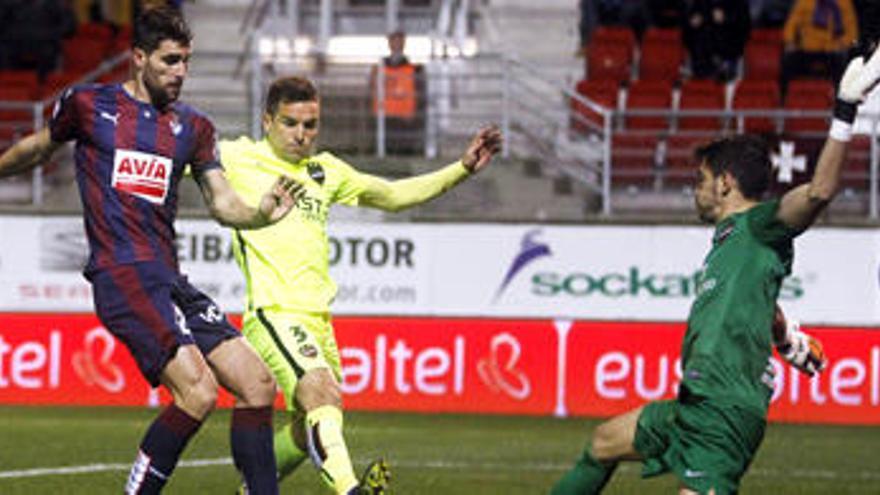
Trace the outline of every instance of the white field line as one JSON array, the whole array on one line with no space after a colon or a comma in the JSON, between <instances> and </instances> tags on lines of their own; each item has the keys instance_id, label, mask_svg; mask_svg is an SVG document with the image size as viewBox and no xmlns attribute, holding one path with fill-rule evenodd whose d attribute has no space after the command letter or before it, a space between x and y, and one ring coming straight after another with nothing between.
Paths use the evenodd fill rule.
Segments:
<instances>
[{"instance_id":1,"label":"white field line","mask_svg":"<svg viewBox=\"0 0 880 495\"><path fill-rule=\"evenodd\" d=\"M436 460L432 461L391 461L392 468L451 470L474 469L501 471L562 472L568 469L571 465L558 463L514 463L474 462ZM0 479L14 479L118 471L124 472L130 470L131 464L125 463L96 463L74 466L46 467L17 470L0 471ZM813 480L833 480L842 479L864 481L880 481L880 472L866 471L845 474L830 470L810 470L788 469L783 471L765 468L754 468L747 472L746 477L775 478L784 476L789 478ZM178 468L195 468L232 465L232 459L228 457L221 458L184 460L178 464ZM628 464L621 465L624 471L636 472L638 468L637 464ZM363 459L360 463L367 463L368 459Z\"/></svg>"}]
</instances>

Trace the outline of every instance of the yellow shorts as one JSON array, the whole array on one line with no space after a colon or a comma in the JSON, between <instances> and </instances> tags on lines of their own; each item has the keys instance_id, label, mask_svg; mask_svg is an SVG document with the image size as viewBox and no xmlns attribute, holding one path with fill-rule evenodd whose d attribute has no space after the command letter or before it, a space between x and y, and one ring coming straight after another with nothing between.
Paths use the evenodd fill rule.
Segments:
<instances>
[{"instance_id":1,"label":"yellow shorts","mask_svg":"<svg viewBox=\"0 0 880 495\"><path fill-rule=\"evenodd\" d=\"M341 382L341 370L340 357L329 313L307 313L261 308L254 311L247 312L244 316L242 332L272 371L280 388L283 392L288 410L294 410L296 406L294 396L299 379L309 370L327 367Z\"/></svg>"}]
</instances>

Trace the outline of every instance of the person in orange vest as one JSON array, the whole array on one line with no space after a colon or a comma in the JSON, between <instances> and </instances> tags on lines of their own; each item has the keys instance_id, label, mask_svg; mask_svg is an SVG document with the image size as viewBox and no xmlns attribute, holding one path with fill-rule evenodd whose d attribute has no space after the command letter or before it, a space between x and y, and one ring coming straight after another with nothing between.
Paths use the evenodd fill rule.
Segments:
<instances>
[{"instance_id":1,"label":"person in orange vest","mask_svg":"<svg viewBox=\"0 0 880 495\"><path fill-rule=\"evenodd\" d=\"M386 151L391 154L417 154L423 150L424 121L424 74L422 65L411 63L404 53L406 36L404 32L399 30L389 34L387 38L390 53L388 57L383 58L381 66L374 68L371 74L372 106L373 115L379 116L380 103L384 111L386 135L385 143ZM384 72L384 94L381 102L377 90L378 68Z\"/></svg>"},{"instance_id":2,"label":"person in orange vest","mask_svg":"<svg viewBox=\"0 0 880 495\"><path fill-rule=\"evenodd\" d=\"M786 47L782 60L781 87L784 96L789 81L798 78L817 78L830 79L837 84L847 63L847 51L859 37L858 22L855 6L852 0L797 0L793 5L783 29L783 39Z\"/></svg>"}]
</instances>

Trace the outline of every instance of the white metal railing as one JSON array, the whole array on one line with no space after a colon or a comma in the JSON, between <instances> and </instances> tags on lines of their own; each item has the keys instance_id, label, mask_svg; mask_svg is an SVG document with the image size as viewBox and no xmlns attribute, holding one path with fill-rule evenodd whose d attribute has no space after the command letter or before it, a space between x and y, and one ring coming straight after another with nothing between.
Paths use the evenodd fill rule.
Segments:
<instances>
[{"instance_id":1,"label":"white metal railing","mask_svg":"<svg viewBox=\"0 0 880 495\"><path fill-rule=\"evenodd\" d=\"M605 107L585 97L572 98L588 111L574 111L571 115L573 134L583 139L594 138L602 140L605 147L610 149L610 144L616 134L626 133L631 136L647 136L657 138L659 144L654 153L656 168L652 173L663 173L669 157L668 140L680 137L692 137L708 139L724 135L744 133L746 119L768 119L775 123L775 129L767 135L782 141L823 141L827 135L827 128L819 125L816 130L800 131L787 130L786 123L790 122L823 120L830 124L829 110L700 110L694 109L644 108L623 110ZM872 220L880 219L880 139L880 113L859 112L859 120L868 124L859 126L867 130L868 143L867 176L864 181L868 217ZM681 129L680 122L688 118L713 118L717 120L717 129L709 130ZM660 128L647 128L643 125L627 127L626 120L639 117L660 118L667 122ZM611 165L612 157L610 152L602 156ZM614 168L609 166L610 178L614 177ZM605 193L611 194L610 186Z\"/></svg>"},{"instance_id":2,"label":"white metal railing","mask_svg":"<svg viewBox=\"0 0 880 495\"><path fill-rule=\"evenodd\" d=\"M662 143L679 136L698 135L708 138L718 134L742 132L744 119L774 119L778 122L828 117L826 111L762 110L684 110L656 109L624 110L604 107L547 76L538 68L512 58L495 55L483 55L475 58L435 59L425 65L423 77L424 94L418 117L410 131L419 137L419 152L429 157L459 153L462 141L481 124L493 122L501 126L508 144L504 151L505 156L537 159L549 177L568 177L582 184L601 198L601 213L612 215L611 203L618 175L612 151L615 136L622 133L654 136ZM238 117L245 121L250 115L253 137L259 137L263 96L272 78L287 74L304 74L314 79L322 95L324 125L333 131L321 135L331 147L384 156L390 143L399 138L389 129L382 111L384 99L381 70L377 72L376 94L378 113L373 113L369 65L338 62L322 67L315 57L297 57L269 64L258 56L250 57L250 98ZM879 156L877 115L863 116L872 120L870 139L868 176L858 190L866 194L868 218L878 219L878 164ZM28 110L33 118L18 124L19 128L30 130L42 127L45 111L56 98L49 98L43 101L26 103L0 102L0 109ZM678 124L682 118L711 117L720 122L718 131L681 130ZM669 175L670 149L659 146L649 152L658 167L647 172L662 178ZM637 130L626 127L632 117L661 117L667 122L663 130ZM44 193L41 173L35 173L31 185L33 204L40 204ZM83 79L92 80L126 60L127 55L120 55ZM822 139L827 133L823 130L804 136ZM571 109L574 103L583 109L574 113Z\"/></svg>"},{"instance_id":3,"label":"white metal railing","mask_svg":"<svg viewBox=\"0 0 880 495\"><path fill-rule=\"evenodd\" d=\"M43 128L45 123L46 110L52 107L61 96L62 90L41 100L27 102L21 101L0 101L0 111L5 110L29 112L30 116L27 120L14 119L0 122L0 127L13 130L13 139L18 135L28 134ZM97 67L84 75L72 84L78 84L90 82L111 71L118 66L124 63L128 63L131 54L127 50L104 61ZM39 165L31 172L31 204L36 205L42 205L44 196L43 165Z\"/></svg>"},{"instance_id":4,"label":"white metal railing","mask_svg":"<svg viewBox=\"0 0 880 495\"><path fill-rule=\"evenodd\" d=\"M424 65L420 83L425 93L418 98L422 103L409 129L390 131L385 112L385 74L379 67L339 61L318 71L312 57L293 57L283 60L253 62L251 75L252 101L261 101L273 77L285 74L306 74L315 81L322 95L324 126L333 118L333 136L338 146L369 150L379 157L385 157L389 142L418 134L421 152L427 157L460 152L461 141L481 125L491 123L499 124L507 137L506 157L513 151L517 156L540 159L546 164L545 173L552 177L567 177L579 182L602 198L602 214L610 214L610 147L602 146L602 160L594 160L576 153L558 153L555 143L569 131L568 101L575 98L597 112L608 115L605 134L609 136L613 114L544 75L540 69L512 58L495 55L483 55L473 58L436 58ZM258 124L261 107L251 106L252 135L258 138L261 132ZM371 143L365 144L365 135L356 131L369 127ZM339 143L339 135L350 133L352 143ZM371 69L375 75L374 85L369 85ZM372 98L376 99L376 113L372 111ZM339 99L347 99L351 104L338 104Z\"/></svg>"}]
</instances>

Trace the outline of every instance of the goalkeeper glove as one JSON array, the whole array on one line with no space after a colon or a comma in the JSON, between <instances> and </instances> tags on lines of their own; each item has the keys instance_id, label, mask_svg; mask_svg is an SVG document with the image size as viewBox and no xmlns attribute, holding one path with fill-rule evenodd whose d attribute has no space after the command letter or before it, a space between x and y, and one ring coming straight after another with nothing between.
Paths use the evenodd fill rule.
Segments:
<instances>
[{"instance_id":1,"label":"goalkeeper glove","mask_svg":"<svg viewBox=\"0 0 880 495\"><path fill-rule=\"evenodd\" d=\"M850 60L840 81L838 93L833 112L834 118L830 134L832 138L845 142L850 141L851 127L856 117L858 105L862 103L866 97L880 81L880 50L874 49L870 56L856 56Z\"/></svg>"},{"instance_id":2,"label":"goalkeeper glove","mask_svg":"<svg viewBox=\"0 0 880 495\"><path fill-rule=\"evenodd\" d=\"M786 321L785 338L781 343L777 343L776 348L780 355L784 360L803 373L811 377L825 368L828 363L821 342L817 339L801 331L798 321Z\"/></svg>"}]
</instances>

